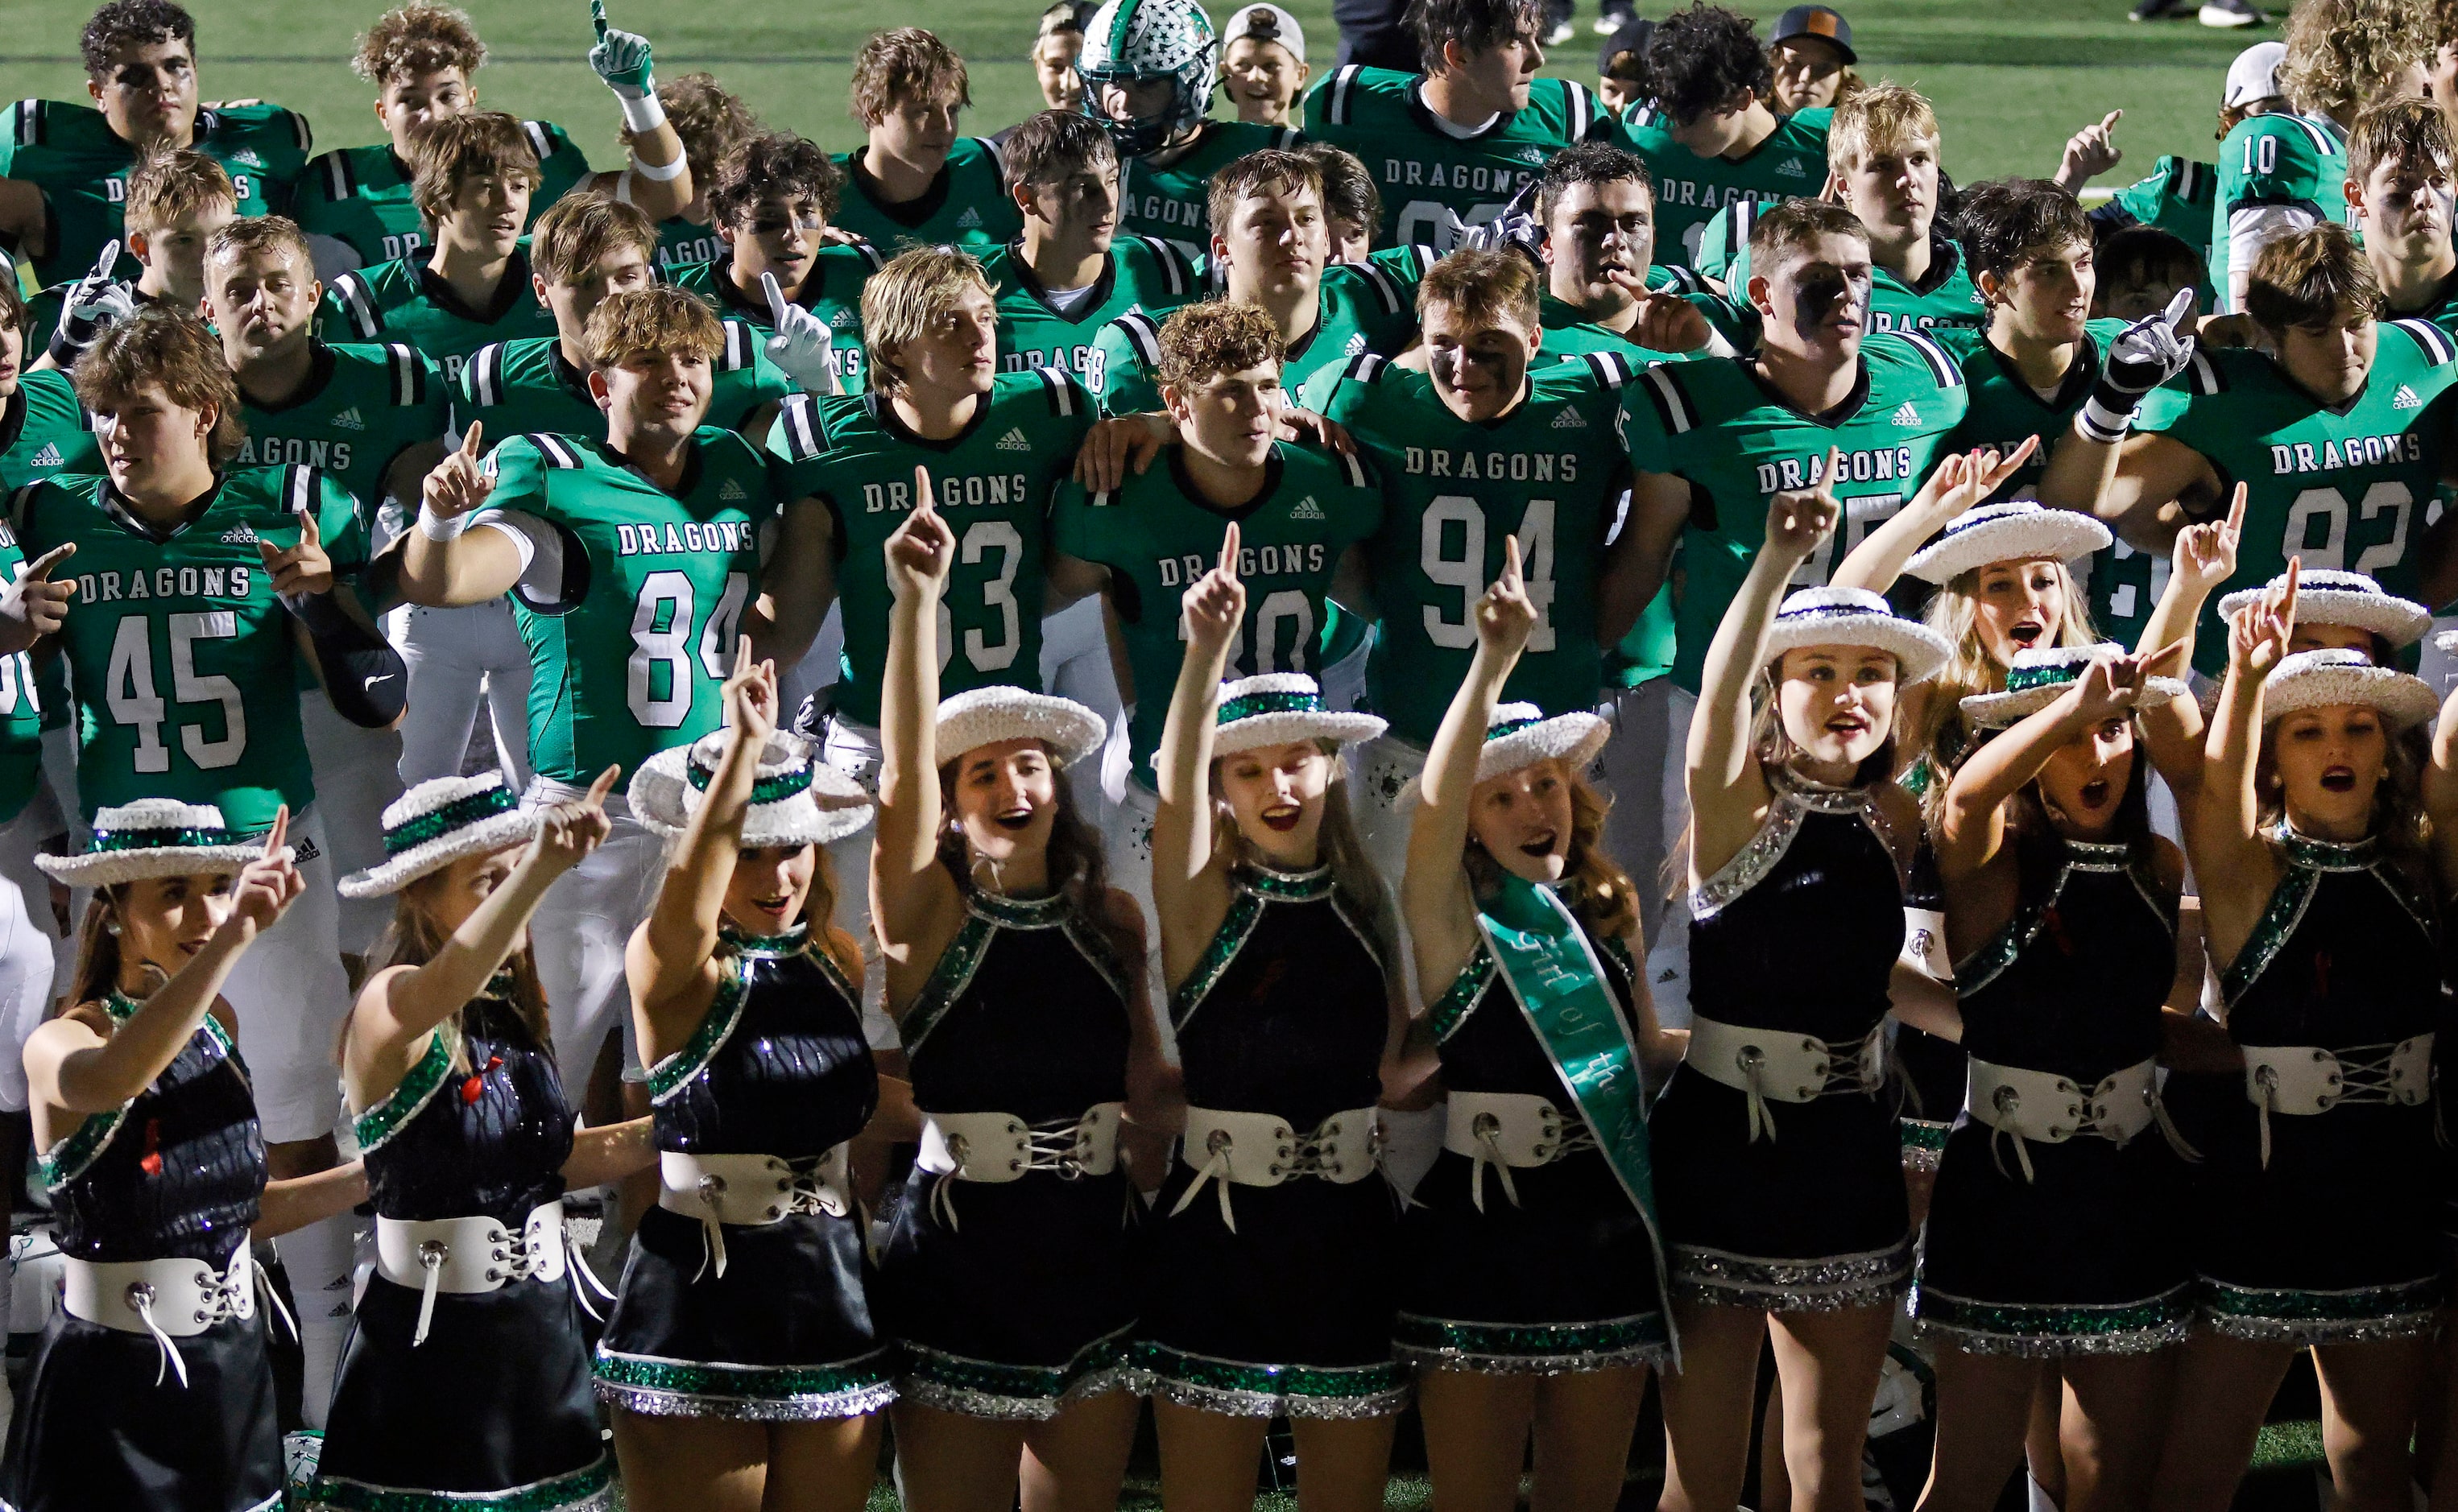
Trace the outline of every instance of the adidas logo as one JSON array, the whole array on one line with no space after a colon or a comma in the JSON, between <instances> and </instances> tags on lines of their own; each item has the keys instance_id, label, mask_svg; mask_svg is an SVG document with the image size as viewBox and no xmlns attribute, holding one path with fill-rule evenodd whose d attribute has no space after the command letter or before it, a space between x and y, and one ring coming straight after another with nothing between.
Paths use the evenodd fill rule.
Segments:
<instances>
[{"instance_id":1,"label":"adidas logo","mask_svg":"<svg viewBox=\"0 0 2458 1512\"><path fill-rule=\"evenodd\" d=\"M1364 352L1367 346L1365 337L1360 332L1351 336L1344 350L1344 355L1352 358Z\"/></svg>"},{"instance_id":2,"label":"adidas logo","mask_svg":"<svg viewBox=\"0 0 2458 1512\"><path fill-rule=\"evenodd\" d=\"M1804 178L1808 176L1808 172L1802 160L1797 156L1789 156L1774 169L1775 176L1798 178Z\"/></svg>"},{"instance_id":3,"label":"adidas logo","mask_svg":"<svg viewBox=\"0 0 2458 1512\"><path fill-rule=\"evenodd\" d=\"M295 863L305 863L320 859L323 854L312 839L305 836L294 837Z\"/></svg>"},{"instance_id":4,"label":"adidas logo","mask_svg":"<svg viewBox=\"0 0 2458 1512\"><path fill-rule=\"evenodd\" d=\"M55 444L47 444L31 461L30 466L35 467L56 467L64 465L64 458Z\"/></svg>"},{"instance_id":5,"label":"adidas logo","mask_svg":"<svg viewBox=\"0 0 2458 1512\"><path fill-rule=\"evenodd\" d=\"M231 155L227 161L239 165L261 168L264 164L263 159L251 149L242 148Z\"/></svg>"},{"instance_id":6,"label":"adidas logo","mask_svg":"<svg viewBox=\"0 0 2458 1512\"><path fill-rule=\"evenodd\" d=\"M1540 146L1531 145L1521 150L1518 155L1523 160L1532 164L1541 165L1547 161L1547 154Z\"/></svg>"},{"instance_id":7,"label":"adidas logo","mask_svg":"<svg viewBox=\"0 0 2458 1512\"><path fill-rule=\"evenodd\" d=\"M1323 521L1326 518L1313 495L1307 495L1290 509L1289 519L1299 521Z\"/></svg>"},{"instance_id":8,"label":"adidas logo","mask_svg":"<svg viewBox=\"0 0 2458 1512\"><path fill-rule=\"evenodd\" d=\"M1917 426L1924 423L1913 402L1906 400L1892 415L1892 424L1898 426Z\"/></svg>"},{"instance_id":9,"label":"adidas logo","mask_svg":"<svg viewBox=\"0 0 2458 1512\"><path fill-rule=\"evenodd\" d=\"M2405 409L2421 408L2422 402L2409 385L2400 384L2393 397L2392 405L2393 409Z\"/></svg>"},{"instance_id":10,"label":"adidas logo","mask_svg":"<svg viewBox=\"0 0 2458 1512\"><path fill-rule=\"evenodd\" d=\"M360 411L355 405L332 417L328 423L334 427L355 431L365 430L365 423Z\"/></svg>"},{"instance_id":11,"label":"adidas logo","mask_svg":"<svg viewBox=\"0 0 2458 1512\"><path fill-rule=\"evenodd\" d=\"M857 322L858 315L852 308L841 308L829 317L829 323L832 329L842 330L851 327Z\"/></svg>"},{"instance_id":12,"label":"adidas logo","mask_svg":"<svg viewBox=\"0 0 2458 1512\"><path fill-rule=\"evenodd\" d=\"M719 496L721 501L739 501L748 497L747 492L737 480L728 477L721 486Z\"/></svg>"},{"instance_id":13,"label":"adidas logo","mask_svg":"<svg viewBox=\"0 0 2458 1512\"><path fill-rule=\"evenodd\" d=\"M1565 407L1552 424L1551 428L1557 430L1588 428L1587 424L1575 409Z\"/></svg>"},{"instance_id":14,"label":"adidas logo","mask_svg":"<svg viewBox=\"0 0 2458 1512\"><path fill-rule=\"evenodd\" d=\"M251 545L259 543L259 538L250 526L241 524L224 531L219 539L221 544Z\"/></svg>"},{"instance_id":15,"label":"adidas logo","mask_svg":"<svg viewBox=\"0 0 2458 1512\"><path fill-rule=\"evenodd\" d=\"M1005 452L1030 452L1032 448L1031 443L1020 427L1012 427L994 445L994 449Z\"/></svg>"},{"instance_id":16,"label":"adidas logo","mask_svg":"<svg viewBox=\"0 0 2458 1512\"><path fill-rule=\"evenodd\" d=\"M977 208L968 207L958 218L955 224L962 229L981 229L983 222Z\"/></svg>"}]
</instances>

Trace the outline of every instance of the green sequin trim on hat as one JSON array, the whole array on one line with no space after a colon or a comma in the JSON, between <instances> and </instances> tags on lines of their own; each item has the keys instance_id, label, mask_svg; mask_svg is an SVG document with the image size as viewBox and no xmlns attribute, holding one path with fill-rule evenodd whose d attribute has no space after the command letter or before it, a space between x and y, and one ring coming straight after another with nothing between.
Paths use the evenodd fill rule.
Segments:
<instances>
[{"instance_id":1,"label":"green sequin trim on hat","mask_svg":"<svg viewBox=\"0 0 2458 1512\"><path fill-rule=\"evenodd\" d=\"M727 959L712 1004L684 1047L649 1068L646 1079L654 1106L668 1100L705 1067L740 1022L747 997L741 984L739 961Z\"/></svg>"},{"instance_id":2,"label":"green sequin trim on hat","mask_svg":"<svg viewBox=\"0 0 2458 1512\"><path fill-rule=\"evenodd\" d=\"M431 1101L447 1080L452 1058L441 1030L430 1032L427 1050L391 1092L355 1119L352 1131L363 1154L374 1152L412 1120Z\"/></svg>"},{"instance_id":3,"label":"green sequin trim on hat","mask_svg":"<svg viewBox=\"0 0 2458 1512\"><path fill-rule=\"evenodd\" d=\"M2199 1297L2203 1322L2214 1331L2235 1338L2302 1344L2360 1341L2408 1336L2431 1331L2445 1291L2439 1276L2428 1276L2408 1281L2338 1291L2311 1291L2239 1287L2204 1277Z\"/></svg>"},{"instance_id":4,"label":"green sequin trim on hat","mask_svg":"<svg viewBox=\"0 0 2458 1512\"><path fill-rule=\"evenodd\" d=\"M522 1486L495 1492L442 1492L381 1487L351 1480L320 1476L305 1496L304 1512L600 1512L613 1506L613 1463L602 1455L595 1462L582 1469Z\"/></svg>"},{"instance_id":5,"label":"green sequin trim on hat","mask_svg":"<svg viewBox=\"0 0 2458 1512\"><path fill-rule=\"evenodd\" d=\"M1350 1367L1259 1364L1220 1359L1183 1352L1152 1340L1139 1340L1132 1347L1135 1367L1152 1380L1153 1389L1177 1403L1241 1417L1285 1416L1295 1418L1349 1419L1390 1416L1404 1408L1409 1397L1408 1369L1398 1360Z\"/></svg>"},{"instance_id":6,"label":"green sequin trim on hat","mask_svg":"<svg viewBox=\"0 0 2458 1512\"><path fill-rule=\"evenodd\" d=\"M227 828L170 828L164 827L116 831L94 830L84 854L89 855L148 849L180 848L185 849L225 848L241 843Z\"/></svg>"},{"instance_id":7,"label":"green sequin trim on hat","mask_svg":"<svg viewBox=\"0 0 2458 1512\"><path fill-rule=\"evenodd\" d=\"M2148 1353L2184 1340L2191 1328L2194 1290L2190 1283L2182 1283L2156 1296L2114 1304L2047 1304L1993 1303L1944 1295L1923 1285L1915 1291L1914 1313L1924 1336L1943 1336L1965 1353L2034 1358Z\"/></svg>"},{"instance_id":8,"label":"green sequin trim on hat","mask_svg":"<svg viewBox=\"0 0 2458 1512\"><path fill-rule=\"evenodd\" d=\"M384 830L383 844L388 859L460 829L518 809L518 797L500 784L446 803L435 810Z\"/></svg>"},{"instance_id":9,"label":"green sequin trim on hat","mask_svg":"<svg viewBox=\"0 0 2458 1512\"><path fill-rule=\"evenodd\" d=\"M1468 1018L1496 976L1499 969L1481 933L1470 959L1441 997L1427 1010L1427 1027L1437 1045L1445 1042Z\"/></svg>"},{"instance_id":10,"label":"green sequin trim on hat","mask_svg":"<svg viewBox=\"0 0 2458 1512\"><path fill-rule=\"evenodd\" d=\"M2003 692L2009 694L2021 693L2036 688L2066 685L2073 682L2093 664L2089 658L2027 666L2010 669L2007 675Z\"/></svg>"},{"instance_id":11,"label":"green sequin trim on hat","mask_svg":"<svg viewBox=\"0 0 2458 1512\"><path fill-rule=\"evenodd\" d=\"M744 1420L815 1420L860 1417L883 1408L896 1397L890 1375L890 1351L883 1347L854 1359L823 1365L766 1367L696 1362L614 1353L601 1346L593 1361L598 1397L602 1399L644 1415L713 1418Z\"/></svg>"},{"instance_id":12,"label":"green sequin trim on hat","mask_svg":"<svg viewBox=\"0 0 2458 1512\"><path fill-rule=\"evenodd\" d=\"M809 791L815 778L809 762L802 762L774 776L755 779L748 801L754 805L773 804ZM686 763L687 780L694 789L705 793L713 782L715 772L694 761Z\"/></svg>"},{"instance_id":13,"label":"green sequin trim on hat","mask_svg":"<svg viewBox=\"0 0 2458 1512\"><path fill-rule=\"evenodd\" d=\"M1619 1318L1572 1323L1493 1323L1448 1320L1402 1312L1394 1321L1395 1344L1402 1356L1421 1365L1502 1374L1556 1374L1646 1363L1668 1355L1671 1336L1663 1314L1653 1311Z\"/></svg>"},{"instance_id":14,"label":"green sequin trim on hat","mask_svg":"<svg viewBox=\"0 0 2458 1512\"><path fill-rule=\"evenodd\" d=\"M1219 707L1217 724L1222 726L1246 718L1280 713L1321 713L1323 708L1320 693L1267 692L1252 694L1224 701Z\"/></svg>"},{"instance_id":15,"label":"green sequin trim on hat","mask_svg":"<svg viewBox=\"0 0 2458 1512\"><path fill-rule=\"evenodd\" d=\"M906 1340L902 1346L905 1369L897 1383L900 1398L974 1418L1044 1420L1055 1415L1064 1402L1130 1385L1128 1329L1122 1328L1081 1348L1068 1362L1054 1367L1013 1365L951 1354Z\"/></svg>"},{"instance_id":16,"label":"green sequin trim on hat","mask_svg":"<svg viewBox=\"0 0 2458 1512\"><path fill-rule=\"evenodd\" d=\"M1505 721L1489 726L1485 733L1485 741L1490 742L1536 726L1544 722L1543 716Z\"/></svg>"}]
</instances>

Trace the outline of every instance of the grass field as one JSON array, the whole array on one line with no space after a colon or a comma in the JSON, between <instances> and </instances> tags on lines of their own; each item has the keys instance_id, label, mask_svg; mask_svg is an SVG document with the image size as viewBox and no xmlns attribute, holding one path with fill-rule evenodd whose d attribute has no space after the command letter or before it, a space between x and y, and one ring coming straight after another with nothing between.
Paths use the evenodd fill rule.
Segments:
<instances>
[{"instance_id":1,"label":"grass field","mask_svg":"<svg viewBox=\"0 0 2458 1512\"><path fill-rule=\"evenodd\" d=\"M1945 123L1947 167L1960 180L2014 173L2048 174L2072 129L2114 107L2127 111L2118 137L2128 161L2102 182L2124 183L2164 152L2210 159L2213 117L2227 60L2260 34L2210 32L2192 22L2129 25L2123 0L1842 0L1858 34L1864 76L1894 78L1929 93ZM841 149L861 139L844 105L849 59L864 35L885 25L932 26L971 61L975 107L967 129L987 134L1039 107L1027 54L1037 0L795 0L772 7L736 0L677 8L610 0L614 22L651 35L662 72L705 67L745 96L770 121ZM383 0L185 0L198 19L206 97L267 97L307 114L322 147L377 140L369 92L345 67L355 33L385 8ZM591 35L586 0L464 0L495 52L479 82L488 104L564 124L596 159L614 160L616 118L608 95L582 62ZM79 0L7 0L8 35L0 44L0 93L83 99L76 36L90 7ZM1593 81L1594 0L1580 0L1581 36L1561 51L1549 71ZM1283 0L1308 29L1322 71L1335 48L1327 0ZM1784 0L1727 0L1768 22Z\"/></svg>"}]
</instances>

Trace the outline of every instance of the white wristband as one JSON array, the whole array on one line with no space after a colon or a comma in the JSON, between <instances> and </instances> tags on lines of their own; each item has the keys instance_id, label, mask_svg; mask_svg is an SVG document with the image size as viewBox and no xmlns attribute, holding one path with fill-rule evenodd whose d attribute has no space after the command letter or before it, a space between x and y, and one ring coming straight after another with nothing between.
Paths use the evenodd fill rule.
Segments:
<instances>
[{"instance_id":1,"label":"white wristband","mask_svg":"<svg viewBox=\"0 0 2458 1512\"><path fill-rule=\"evenodd\" d=\"M634 135L647 134L667 123L667 115L654 88L637 97L616 93L627 128Z\"/></svg>"},{"instance_id":2,"label":"white wristband","mask_svg":"<svg viewBox=\"0 0 2458 1512\"><path fill-rule=\"evenodd\" d=\"M662 165L650 164L639 158L635 154L628 164L630 171L644 179L660 182L670 181L682 176L688 168L688 156L680 154L670 163Z\"/></svg>"},{"instance_id":3,"label":"white wristband","mask_svg":"<svg viewBox=\"0 0 2458 1512\"><path fill-rule=\"evenodd\" d=\"M419 531L431 542L446 544L457 539L468 528L469 521L467 515L446 517L437 515L423 500L417 521Z\"/></svg>"},{"instance_id":4,"label":"white wristband","mask_svg":"<svg viewBox=\"0 0 2458 1512\"><path fill-rule=\"evenodd\" d=\"M2074 416L2075 431L2086 440L2105 444L2120 442L2129 432L2138 407L2131 407L2121 412L2111 409L2094 393Z\"/></svg>"}]
</instances>

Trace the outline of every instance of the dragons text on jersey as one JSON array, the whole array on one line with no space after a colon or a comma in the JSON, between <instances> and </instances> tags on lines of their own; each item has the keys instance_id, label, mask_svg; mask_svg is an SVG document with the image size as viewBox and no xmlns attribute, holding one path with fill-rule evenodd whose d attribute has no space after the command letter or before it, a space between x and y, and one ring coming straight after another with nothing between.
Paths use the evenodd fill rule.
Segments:
<instances>
[{"instance_id":1,"label":"dragons text on jersey","mask_svg":"<svg viewBox=\"0 0 2458 1512\"><path fill-rule=\"evenodd\" d=\"M405 343L332 345L317 342L312 348L309 374L298 392L281 405L265 405L241 393L245 438L237 463L245 466L305 465L326 472L357 500L361 521L371 528L384 498L385 473L408 447L444 439L448 424L448 397L433 363Z\"/></svg>"},{"instance_id":2,"label":"dragons text on jersey","mask_svg":"<svg viewBox=\"0 0 2458 1512\"><path fill-rule=\"evenodd\" d=\"M1826 139L1834 112L1824 108L1805 110L1781 119L1774 132L1740 158L1701 158L1674 138L1664 114L1649 102L1630 106L1617 122L1622 144L1645 160L1655 178L1656 256L1661 259L1695 263L1708 222L1728 206L1739 202L1769 202L1819 195L1827 176Z\"/></svg>"},{"instance_id":3,"label":"dragons text on jersey","mask_svg":"<svg viewBox=\"0 0 2458 1512\"><path fill-rule=\"evenodd\" d=\"M993 249L981 259L983 271L994 293L1000 371L1016 372L1054 365L1073 371L1096 398L1106 387L1094 339L1108 321L1135 311L1160 317L1195 297L1198 287L1198 270L1171 243L1153 237L1121 235L1114 239L1097 279L1062 306L1037 280L1017 243Z\"/></svg>"},{"instance_id":4,"label":"dragons text on jersey","mask_svg":"<svg viewBox=\"0 0 2458 1512\"><path fill-rule=\"evenodd\" d=\"M1121 163L1117 230L1121 237L1132 234L1167 239L1191 262L1199 264L1210 256L1209 186L1216 173L1239 157L1262 149L1296 150L1304 139L1295 131L1253 123L1207 119L1193 141L1177 148L1167 164L1157 166L1149 158L1129 158Z\"/></svg>"}]
</instances>

